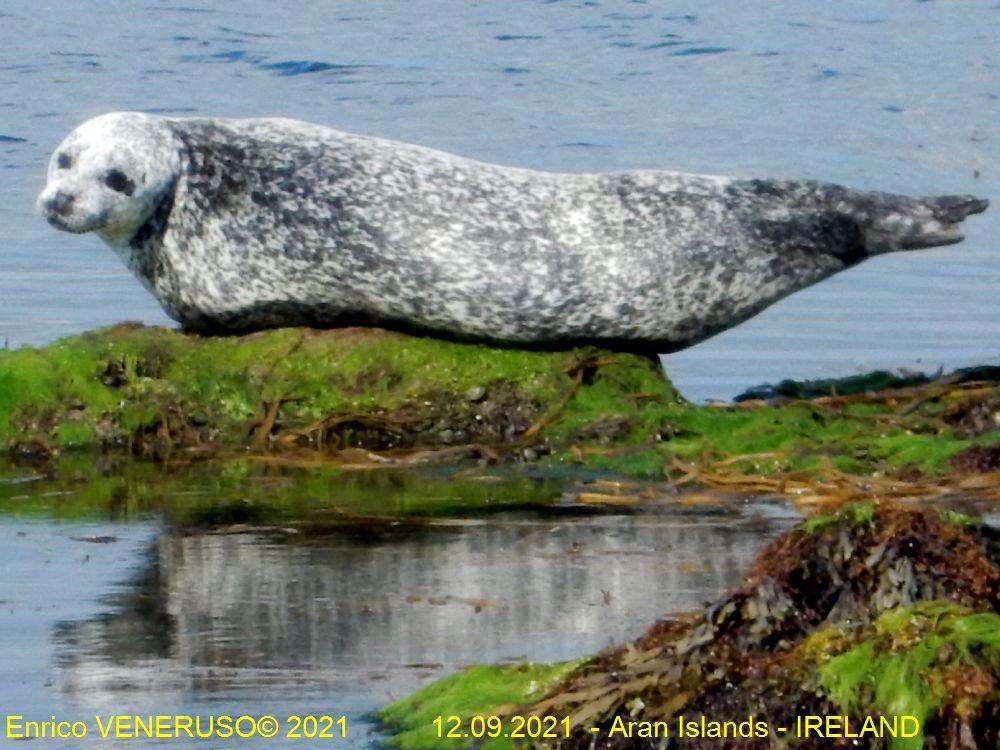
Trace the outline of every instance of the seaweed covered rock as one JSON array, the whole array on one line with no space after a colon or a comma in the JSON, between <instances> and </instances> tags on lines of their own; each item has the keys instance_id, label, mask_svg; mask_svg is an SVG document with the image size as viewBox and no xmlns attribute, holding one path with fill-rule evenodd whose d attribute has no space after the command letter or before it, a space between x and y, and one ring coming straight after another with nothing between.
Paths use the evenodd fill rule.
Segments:
<instances>
[{"instance_id":1,"label":"seaweed covered rock","mask_svg":"<svg viewBox=\"0 0 1000 750\"><path fill-rule=\"evenodd\" d=\"M360 465L453 463L465 458L571 461L602 471L723 486L729 489L785 492L790 482L822 480L840 486L848 473L849 495L880 494L852 477L905 479L994 470L993 461L949 461L959 451L1000 441L1000 385L988 381L940 379L918 387L804 401L697 406L682 400L655 360L632 353L581 347L559 352L448 341L364 328L328 330L276 329L238 337L200 337L170 329L124 324L35 347L0 352L0 450L30 457L45 457L66 449L98 449L166 459L247 450L323 450L325 459ZM775 480L761 485L762 475Z\"/></svg>"},{"instance_id":2,"label":"seaweed covered rock","mask_svg":"<svg viewBox=\"0 0 1000 750\"><path fill-rule=\"evenodd\" d=\"M252 446L348 448L382 451L541 443L543 429L560 417L571 398L592 388L600 392L604 411L636 412L626 394L643 393L666 403L679 399L657 363L642 356L581 348L564 351L531 351L417 337L376 329L276 329L239 337L200 337L170 329L124 324L64 339L43 347L0 352L0 442L16 453L43 454L67 447L125 448L142 455Z\"/></svg>"},{"instance_id":3,"label":"seaweed covered rock","mask_svg":"<svg viewBox=\"0 0 1000 750\"><path fill-rule=\"evenodd\" d=\"M572 735L551 743L560 748L659 748L664 740L612 731L633 722L668 722L674 747L778 747L786 739L776 728L794 728L798 716L835 716L857 733L870 718L913 716L920 730L910 736L868 733L858 737L798 736L794 747L996 747L1000 732L1000 554L992 530L948 521L936 511L857 503L834 515L814 517L766 547L740 587L703 612L659 621L635 642L606 650L577 669L541 699L518 712L571 717ZM678 735L675 722L680 718L717 729L706 736ZM763 737L734 734L750 716L770 728Z\"/></svg>"},{"instance_id":4,"label":"seaweed covered rock","mask_svg":"<svg viewBox=\"0 0 1000 750\"><path fill-rule=\"evenodd\" d=\"M797 381L790 379L783 380L776 384L764 384L748 389L734 398L736 402L755 400L812 399L829 396L848 396L904 389L936 383L958 384L973 382L1000 382L1000 366L985 365L958 369L946 375L940 372L933 375L909 372L892 373L883 369L862 374L830 379Z\"/></svg>"}]
</instances>

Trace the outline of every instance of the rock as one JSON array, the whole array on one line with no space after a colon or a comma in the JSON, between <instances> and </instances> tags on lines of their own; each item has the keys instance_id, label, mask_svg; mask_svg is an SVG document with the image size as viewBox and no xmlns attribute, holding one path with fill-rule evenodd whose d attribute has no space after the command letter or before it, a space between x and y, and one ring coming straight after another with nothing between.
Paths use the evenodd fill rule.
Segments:
<instances>
[{"instance_id":1,"label":"rock","mask_svg":"<svg viewBox=\"0 0 1000 750\"><path fill-rule=\"evenodd\" d=\"M550 429L564 418L589 419L566 399L578 394L575 372L592 362L613 381L601 382L600 397L610 409L632 409L625 395L630 390L652 390L662 399L676 403L678 397L660 368L643 356L585 348L549 352L453 342L374 329L275 329L238 337L203 337L165 328L125 324L57 341L44 347L0 351L0 445L23 454L43 456L65 448L126 449L141 455L161 456L183 450L303 447L379 451L420 450L441 445L518 443L535 422L548 414Z\"/></svg>"},{"instance_id":2,"label":"rock","mask_svg":"<svg viewBox=\"0 0 1000 750\"><path fill-rule=\"evenodd\" d=\"M846 377L818 380L798 381L787 379L774 384L764 384L748 389L734 398L736 402L755 400L810 399L826 396L846 396L914 387L935 382L946 382L953 384L972 382L1000 383L1000 366L976 366L958 369L946 375L940 372L933 374L903 372L897 373L881 370Z\"/></svg>"},{"instance_id":3,"label":"rock","mask_svg":"<svg viewBox=\"0 0 1000 750\"><path fill-rule=\"evenodd\" d=\"M764 475L826 475L830 466L852 474L911 477L950 471L949 457L996 428L1000 386L935 382L922 386L793 403L697 406L683 401L655 360L633 353L581 347L558 351L539 351L448 341L365 328L327 330L275 329L238 337L203 337L163 328L124 324L35 347L0 352L0 449L45 457L69 450L119 451L162 459L180 453L199 457L235 450L278 451L291 448L336 451L359 449L397 459L412 451L437 461L456 460L467 452L432 449L472 446L492 460L523 458L523 449L546 447L547 462L572 461L592 469L652 478L717 476L729 487L752 486ZM977 381L991 372L981 367L971 372Z\"/></svg>"}]
</instances>

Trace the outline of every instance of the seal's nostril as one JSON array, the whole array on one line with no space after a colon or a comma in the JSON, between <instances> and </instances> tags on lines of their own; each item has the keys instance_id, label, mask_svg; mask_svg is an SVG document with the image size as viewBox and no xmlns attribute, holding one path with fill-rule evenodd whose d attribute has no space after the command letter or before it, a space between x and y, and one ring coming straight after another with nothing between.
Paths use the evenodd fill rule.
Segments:
<instances>
[{"instance_id":1,"label":"seal's nostril","mask_svg":"<svg viewBox=\"0 0 1000 750\"><path fill-rule=\"evenodd\" d=\"M60 191L45 201L45 208L52 213L63 216L67 214L71 211L74 200L74 196Z\"/></svg>"}]
</instances>

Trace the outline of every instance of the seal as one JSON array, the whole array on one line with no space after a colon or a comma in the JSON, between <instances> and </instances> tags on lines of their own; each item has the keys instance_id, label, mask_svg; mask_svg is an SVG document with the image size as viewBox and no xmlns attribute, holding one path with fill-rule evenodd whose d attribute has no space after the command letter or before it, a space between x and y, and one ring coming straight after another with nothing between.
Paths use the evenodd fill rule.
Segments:
<instances>
[{"instance_id":1,"label":"seal","mask_svg":"<svg viewBox=\"0 0 1000 750\"><path fill-rule=\"evenodd\" d=\"M212 332L237 332L284 325L330 326L368 324L525 345L589 342L663 353L689 346L750 317L781 298L877 254L959 242L958 223L989 204L971 196L917 198L858 190L812 181L744 179L660 171L584 174L550 173L488 164L414 145L357 135L289 119L168 118L139 113L111 113L82 123L55 150L38 207L52 225L67 232L97 232L185 329Z\"/></svg>"}]
</instances>

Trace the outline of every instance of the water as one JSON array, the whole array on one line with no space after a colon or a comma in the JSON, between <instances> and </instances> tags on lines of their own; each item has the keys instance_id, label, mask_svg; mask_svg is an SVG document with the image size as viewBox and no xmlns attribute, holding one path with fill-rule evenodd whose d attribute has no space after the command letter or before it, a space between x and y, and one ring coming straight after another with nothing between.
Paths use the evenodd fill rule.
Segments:
<instances>
[{"instance_id":1,"label":"water","mask_svg":"<svg viewBox=\"0 0 1000 750\"><path fill-rule=\"evenodd\" d=\"M145 747L146 741L107 742L98 739L95 717L113 714L347 715L349 748L375 747L378 740L371 713L429 680L471 663L571 659L637 634L664 612L695 609L737 582L764 539L794 522L795 514L777 506L722 497L717 505L685 505L667 497L640 512L587 511L566 502L562 494L572 481L511 478L366 473L329 482L325 493L307 473L286 472L275 478L257 470L236 481L220 480L211 466L173 475L135 466L124 474L77 467L58 480L44 478L32 469L0 468L0 611L0 703L5 714L88 722L91 736L81 741L45 741L46 748ZM508 509L477 516L426 513L479 492L483 484ZM275 739L259 746L282 748L330 746L322 743ZM255 507L253 528L232 513L234 506ZM237 746L229 740L197 741L206 750ZM287 490L280 499L260 486L280 481ZM191 748L184 740L156 742L155 747ZM318 523L336 509L340 520L320 530ZM424 510L419 518L394 515L403 507Z\"/></svg>"},{"instance_id":2,"label":"water","mask_svg":"<svg viewBox=\"0 0 1000 750\"><path fill-rule=\"evenodd\" d=\"M608 170L652 167L755 176L801 176L908 193L969 192L996 199L1000 185L998 140L1000 5L995 0L942 2L851 0L827 5L788 0L767 3L517 0L503 3L438 1L373 7L334 0L310 7L289 3L153 2L128 6L106 0L82 4L7 0L0 15L0 333L12 345L35 343L125 318L164 323L164 314L97 239L59 234L34 215L33 200L43 183L45 162L53 146L80 120L113 109L227 116L285 115L432 146L490 161L552 170ZM730 397L751 384L783 378L843 375L882 366L930 369L995 361L1000 347L1000 311L994 291L1000 281L1000 255L995 246L1000 210L968 223L969 241L956 247L879 258L780 303L749 323L666 360L672 375L691 398Z\"/></svg>"}]
</instances>

